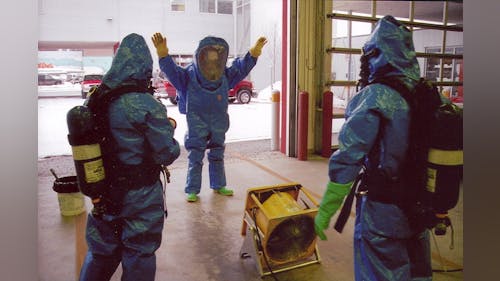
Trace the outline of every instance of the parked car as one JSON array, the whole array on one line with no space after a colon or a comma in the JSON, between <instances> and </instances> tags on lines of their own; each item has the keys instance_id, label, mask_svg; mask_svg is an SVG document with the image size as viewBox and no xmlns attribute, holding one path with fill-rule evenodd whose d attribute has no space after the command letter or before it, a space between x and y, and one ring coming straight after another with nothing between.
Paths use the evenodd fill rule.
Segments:
<instances>
[{"instance_id":1,"label":"parked car","mask_svg":"<svg viewBox=\"0 0 500 281\"><path fill-rule=\"evenodd\" d=\"M85 74L81 83L81 97L86 100L89 90L94 86L98 86L101 84L103 76L102 74Z\"/></svg>"},{"instance_id":2,"label":"parked car","mask_svg":"<svg viewBox=\"0 0 500 281\"><path fill-rule=\"evenodd\" d=\"M163 79L156 79L156 83L154 80L153 85L155 89L155 96L159 98L163 98L168 99L171 103L175 105L177 104L176 95L176 90L174 86L167 80Z\"/></svg>"},{"instance_id":3,"label":"parked car","mask_svg":"<svg viewBox=\"0 0 500 281\"><path fill-rule=\"evenodd\" d=\"M254 89L252 81L246 80L242 80L233 88L229 90L228 95L228 102L232 103L237 100L240 104L246 104L250 102L252 98L256 98L258 94ZM152 83L155 88L155 96L162 98L168 99L171 103L175 105L177 104L176 95L176 90L174 86L167 80L163 80L160 82Z\"/></svg>"},{"instance_id":4,"label":"parked car","mask_svg":"<svg viewBox=\"0 0 500 281\"><path fill-rule=\"evenodd\" d=\"M52 75L48 74L38 74L38 85L59 85L63 84L62 80L58 79Z\"/></svg>"},{"instance_id":5,"label":"parked car","mask_svg":"<svg viewBox=\"0 0 500 281\"><path fill-rule=\"evenodd\" d=\"M451 100L450 98L451 102L456 103L463 103L463 97L461 96L454 96L456 97L452 97Z\"/></svg>"},{"instance_id":6,"label":"parked car","mask_svg":"<svg viewBox=\"0 0 500 281\"><path fill-rule=\"evenodd\" d=\"M66 81L67 81L73 84L81 84L81 83L83 80L83 75L82 75L79 73L68 73L67 76Z\"/></svg>"},{"instance_id":7,"label":"parked car","mask_svg":"<svg viewBox=\"0 0 500 281\"><path fill-rule=\"evenodd\" d=\"M253 87L253 83L251 81L247 80L243 80L236 84L234 88L230 89L228 93L228 101L232 104L235 100L239 100L237 101L242 104L246 104L250 102L252 98L256 98L258 94L254 89Z\"/></svg>"}]
</instances>

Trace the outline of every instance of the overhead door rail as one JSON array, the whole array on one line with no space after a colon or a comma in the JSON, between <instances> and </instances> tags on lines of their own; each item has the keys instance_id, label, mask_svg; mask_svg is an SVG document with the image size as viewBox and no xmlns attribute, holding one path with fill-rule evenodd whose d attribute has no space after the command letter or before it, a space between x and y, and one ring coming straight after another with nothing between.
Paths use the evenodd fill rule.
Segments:
<instances>
[{"instance_id":1,"label":"overhead door rail","mask_svg":"<svg viewBox=\"0 0 500 281\"><path fill-rule=\"evenodd\" d=\"M445 4L444 25L421 22L415 22L413 19L413 14L414 8L412 4L411 11L412 16L411 16L409 21L401 20L397 20L400 22L411 28L411 29L416 28L431 29L445 31L463 32L463 26L459 25L446 25L447 17L446 11L447 7ZM331 13L326 15L328 19L344 20L362 22L376 23L381 17L371 16L365 16L348 14L338 13ZM431 53L416 52L416 57L428 58L451 59L463 59L463 55L461 54ZM332 47L325 50L330 54L336 53L341 54L359 55L363 52L358 48L352 48ZM324 86L355 86L358 81L338 80L334 80L330 81L326 81ZM464 84L459 81L431 81L431 83L437 86L461 86ZM444 37L442 41L446 41Z\"/></svg>"},{"instance_id":2,"label":"overhead door rail","mask_svg":"<svg viewBox=\"0 0 500 281\"><path fill-rule=\"evenodd\" d=\"M428 53L416 52L417 57L429 58L452 59L463 59L463 54L452 54L432 53ZM326 53L350 54L356 54L360 55L362 51L358 48L350 48L333 47L326 49ZM332 81L328 81L324 84L327 86L355 86L358 81L337 80ZM464 82L442 81L429 81L433 84L437 86L462 86Z\"/></svg>"},{"instance_id":3,"label":"overhead door rail","mask_svg":"<svg viewBox=\"0 0 500 281\"><path fill-rule=\"evenodd\" d=\"M409 27L414 27L428 29L433 29L445 31L452 31L463 32L463 27L459 25L444 25L436 24L421 22L398 20L400 22L404 24ZM327 18L331 19L344 20L356 21L361 22L365 22L376 23L381 17L364 16L344 14L340 13L331 13L327 14Z\"/></svg>"}]
</instances>

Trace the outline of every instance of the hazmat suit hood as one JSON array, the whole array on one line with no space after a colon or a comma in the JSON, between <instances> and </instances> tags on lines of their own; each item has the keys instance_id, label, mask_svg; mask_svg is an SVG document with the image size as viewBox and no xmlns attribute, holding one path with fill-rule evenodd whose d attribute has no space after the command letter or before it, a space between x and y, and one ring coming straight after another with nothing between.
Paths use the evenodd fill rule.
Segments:
<instances>
[{"instance_id":1,"label":"hazmat suit hood","mask_svg":"<svg viewBox=\"0 0 500 281\"><path fill-rule=\"evenodd\" d=\"M225 69L227 61L229 46L227 42L223 39L218 37L208 36L201 40L195 54L195 59L194 64L197 78L203 88L213 90L220 86Z\"/></svg>"},{"instance_id":2,"label":"hazmat suit hood","mask_svg":"<svg viewBox=\"0 0 500 281\"><path fill-rule=\"evenodd\" d=\"M142 36L135 33L131 33L124 38L121 43L112 62L110 69L103 78L102 83L106 85L109 89L114 89L120 86L129 85L141 85L146 86L152 77L152 70L153 62L151 54L145 40Z\"/></svg>"},{"instance_id":3,"label":"hazmat suit hood","mask_svg":"<svg viewBox=\"0 0 500 281\"><path fill-rule=\"evenodd\" d=\"M363 54L368 57L369 67L369 72L368 83L378 78L393 76L399 76L407 84L409 83L414 84L420 79L420 70L416 55L410 30L400 23L393 17L389 15L380 19L363 47Z\"/></svg>"}]
</instances>

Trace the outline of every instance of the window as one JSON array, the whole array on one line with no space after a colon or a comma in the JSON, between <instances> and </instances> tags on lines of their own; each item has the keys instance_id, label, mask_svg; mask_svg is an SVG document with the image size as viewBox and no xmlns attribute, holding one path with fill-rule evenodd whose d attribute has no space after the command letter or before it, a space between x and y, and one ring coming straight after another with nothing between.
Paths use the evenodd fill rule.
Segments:
<instances>
[{"instance_id":1,"label":"window","mask_svg":"<svg viewBox=\"0 0 500 281\"><path fill-rule=\"evenodd\" d=\"M217 13L220 14L232 14L233 12L233 1L231 0L218 0L217 3Z\"/></svg>"},{"instance_id":2,"label":"window","mask_svg":"<svg viewBox=\"0 0 500 281\"><path fill-rule=\"evenodd\" d=\"M210 13L225 14L229 14L229 15L233 14L233 0L201 0L199 1L200 11L202 13Z\"/></svg>"},{"instance_id":3,"label":"window","mask_svg":"<svg viewBox=\"0 0 500 281\"><path fill-rule=\"evenodd\" d=\"M215 1L217 0L200 0L199 5L200 3L200 12L205 13L215 13Z\"/></svg>"},{"instance_id":4,"label":"window","mask_svg":"<svg viewBox=\"0 0 500 281\"><path fill-rule=\"evenodd\" d=\"M447 58L449 59L444 59L443 66L443 81L458 81L458 77L459 69L457 69L457 65L461 63L461 60ZM428 80L433 81L440 81L441 79L440 75L441 59L439 58L427 58L426 61L425 75ZM455 47L457 48L447 47L445 53L450 54L462 54L463 47ZM426 48L426 53L440 53L442 49L438 48Z\"/></svg>"},{"instance_id":5,"label":"window","mask_svg":"<svg viewBox=\"0 0 500 281\"><path fill-rule=\"evenodd\" d=\"M376 21L384 15L392 14L396 19L404 21L407 26L413 29L414 46L423 76L437 85L441 92L451 98L463 96L463 68L463 40L462 1L370 1L373 5L356 4L360 1L333 1L332 13L327 15L332 21L332 38L324 39L331 42L332 48L327 49L331 56L331 73L335 73L335 79L326 82L337 96L347 96L347 102L354 93L352 85L356 83L355 79L359 70L359 55L362 46L368 38L365 34L369 34ZM446 46L445 52L446 56L442 60L440 55L443 48L439 44ZM443 43L443 29L446 33L445 39ZM421 24L433 24L427 26ZM348 94L344 95L347 89Z\"/></svg>"},{"instance_id":6,"label":"window","mask_svg":"<svg viewBox=\"0 0 500 281\"><path fill-rule=\"evenodd\" d=\"M449 58L443 60L443 82L462 82L463 78L460 77L462 76L463 60L461 59L453 59ZM441 58L427 58L425 68L425 76L427 80L440 82L441 80L440 74L441 62ZM444 87L442 91L445 96L449 98L461 95L460 91L462 91L461 87L454 86L452 87ZM450 54L463 54L463 47L447 47L445 53ZM426 53L441 53L441 47L432 47L424 49Z\"/></svg>"},{"instance_id":7,"label":"window","mask_svg":"<svg viewBox=\"0 0 500 281\"><path fill-rule=\"evenodd\" d=\"M42 0L38 0L38 11L39 15L41 15L45 14L44 3L44 1Z\"/></svg>"},{"instance_id":8,"label":"window","mask_svg":"<svg viewBox=\"0 0 500 281\"><path fill-rule=\"evenodd\" d=\"M425 74L427 79L431 81L441 81L440 76L441 58L426 58L426 69ZM443 81L451 81L451 75L452 59L445 59L444 62L443 77ZM426 48L426 53L441 53L441 50L438 46L433 48ZM453 52L452 48L447 48L445 53L451 53Z\"/></svg>"},{"instance_id":9,"label":"window","mask_svg":"<svg viewBox=\"0 0 500 281\"><path fill-rule=\"evenodd\" d=\"M185 11L185 0L171 0L171 11Z\"/></svg>"}]
</instances>

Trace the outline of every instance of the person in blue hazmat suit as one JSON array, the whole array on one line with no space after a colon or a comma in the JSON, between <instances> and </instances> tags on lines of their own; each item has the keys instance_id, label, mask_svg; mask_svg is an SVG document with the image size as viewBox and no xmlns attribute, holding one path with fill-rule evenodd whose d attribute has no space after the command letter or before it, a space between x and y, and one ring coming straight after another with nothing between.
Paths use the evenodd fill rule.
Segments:
<instances>
[{"instance_id":1,"label":"person in blue hazmat suit","mask_svg":"<svg viewBox=\"0 0 500 281\"><path fill-rule=\"evenodd\" d=\"M179 143L173 138L174 128L168 118L166 108L154 98L151 91L130 90L119 95L109 106L108 123L113 142L112 151L113 165L105 165L106 178L110 179L110 186L105 199L112 202L105 209L100 217L89 214L86 229L86 236L88 251L82 267L79 281L109 280L121 262L123 271L121 280L137 281L142 280L155 280L156 262L155 252L161 244L165 210L163 185L160 180L160 172L162 167L170 164L179 157L180 151ZM107 95L125 87L134 88L148 88L152 74L153 63L151 53L143 36L133 33L123 39L112 62L110 69L103 78L101 86ZM92 102L93 93L89 98L88 105Z\"/></svg>"},{"instance_id":2,"label":"person in blue hazmat suit","mask_svg":"<svg viewBox=\"0 0 500 281\"><path fill-rule=\"evenodd\" d=\"M160 68L177 90L178 106L181 113L186 115L188 130L185 136L185 147L188 152L188 172L185 189L188 202L196 202L201 188L203 159L206 149L208 153L210 188L220 195L232 196L234 191L226 187L226 180L224 164L225 134L229 127L228 104L228 91L248 75L252 68L256 65L257 59L261 54L263 46L267 43L266 37L260 37L255 44L244 57L235 59L230 67L226 67L229 47L227 42L221 38L209 36L202 39L195 53L194 62L184 68L177 65L169 54L165 37L160 33L155 33L151 38L157 51Z\"/></svg>"},{"instance_id":3,"label":"person in blue hazmat suit","mask_svg":"<svg viewBox=\"0 0 500 281\"><path fill-rule=\"evenodd\" d=\"M315 220L316 234L323 240L327 240L323 230L328 228L332 217L339 208L364 164L368 172L377 170L392 179L398 177L398 169L404 160L408 143L409 125L409 106L403 97L393 88L379 83L369 84L375 80L389 77L399 79L410 91L415 87L420 77L420 70L413 44L412 33L392 16L385 16L379 20L362 49L362 62L360 75L363 88L357 93L347 105L345 114L346 119L339 133L339 149L332 154L329 161L329 180ZM356 205L356 215L354 231L354 258L355 280L360 281L432 280L432 272L430 256L429 230L419 231L415 230L409 225L408 218L400 207L393 202L381 202L370 197L370 186L368 182L366 195L359 193Z\"/></svg>"}]
</instances>

